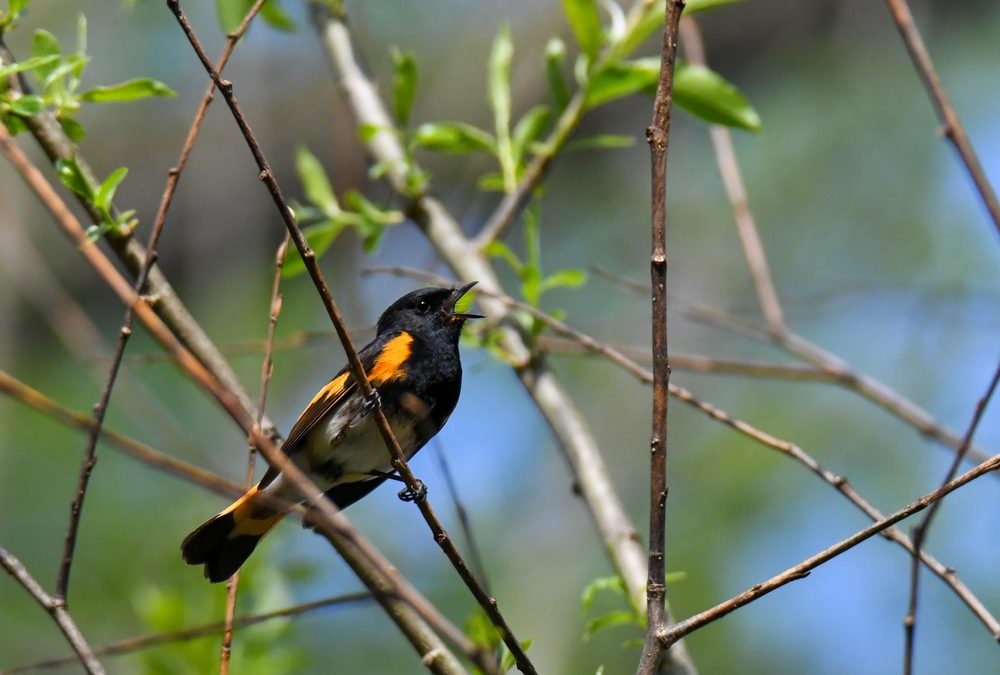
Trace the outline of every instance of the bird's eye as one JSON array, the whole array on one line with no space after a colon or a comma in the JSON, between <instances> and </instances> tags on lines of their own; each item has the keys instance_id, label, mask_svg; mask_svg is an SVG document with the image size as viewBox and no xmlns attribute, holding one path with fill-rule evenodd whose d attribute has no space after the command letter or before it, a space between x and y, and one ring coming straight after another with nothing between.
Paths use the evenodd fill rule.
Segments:
<instances>
[{"instance_id":1,"label":"bird's eye","mask_svg":"<svg viewBox=\"0 0 1000 675\"><path fill-rule=\"evenodd\" d=\"M416 308L418 312L422 314L426 314L430 309L430 304L425 300L420 300L418 303Z\"/></svg>"}]
</instances>

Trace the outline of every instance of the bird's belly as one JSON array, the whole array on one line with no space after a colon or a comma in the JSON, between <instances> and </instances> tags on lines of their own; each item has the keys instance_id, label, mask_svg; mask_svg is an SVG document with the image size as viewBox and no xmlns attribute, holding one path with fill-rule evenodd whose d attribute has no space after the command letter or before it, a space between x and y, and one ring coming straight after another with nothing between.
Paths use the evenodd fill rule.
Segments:
<instances>
[{"instance_id":1,"label":"bird's belly","mask_svg":"<svg viewBox=\"0 0 1000 675\"><path fill-rule=\"evenodd\" d=\"M324 424L320 425L307 437L300 453L296 453L295 461L324 491L339 484L373 478L373 472L390 473L392 469L391 456L375 420L374 413L363 414L359 409L355 411L342 409ZM390 426L405 456L408 460L416 450L416 437L412 421L400 419L394 420L390 417Z\"/></svg>"}]
</instances>

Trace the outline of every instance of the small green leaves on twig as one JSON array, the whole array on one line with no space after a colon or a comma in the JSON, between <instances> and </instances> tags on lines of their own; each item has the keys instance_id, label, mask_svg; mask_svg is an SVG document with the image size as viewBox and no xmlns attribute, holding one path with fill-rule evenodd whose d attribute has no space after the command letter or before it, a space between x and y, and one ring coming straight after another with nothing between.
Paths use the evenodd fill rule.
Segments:
<instances>
[{"instance_id":1,"label":"small green leaves on twig","mask_svg":"<svg viewBox=\"0 0 1000 675\"><path fill-rule=\"evenodd\" d=\"M79 91L83 72L89 58L86 52L86 18L81 14L78 20L77 51L64 55L57 37L44 30L35 31L32 42L31 56L23 61L0 67L0 118L13 135L25 129L24 118L29 118L49 109L70 138L76 142L82 139L85 130L74 118L82 103L104 103L133 101L155 96L175 96L174 92L162 82L148 78L139 78L112 85L95 87L85 91ZM40 93L27 95L9 86L8 77L18 73L33 75L40 84Z\"/></svg>"},{"instance_id":2,"label":"small green leaves on twig","mask_svg":"<svg viewBox=\"0 0 1000 675\"><path fill-rule=\"evenodd\" d=\"M415 98L418 79L418 74L416 62L412 54L393 49L391 53L394 68L393 85L393 113L399 128L407 128Z\"/></svg>"},{"instance_id":3,"label":"small green leaves on twig","mask_svg":"<svg viewBox=\"0 0 1000 675\"><path fill-rule=\"evenodd\" d=\"M338 199L319 160L303 146L296 150L296 167L308 205L295 207L296 217L310 246L318 257L327 251L341 232L347 228L354 228L358 233L367 252L371 252L377 245L386 227L403 221L403 214L395 210L385 210L372 203L355 190L349 190L343 196L343 207ZM298 275L305 271L305 265L296 249L291 249L285 259L282 274L287 277Z\"/></svg>"},{"instance_id":4,"label":"small green leaves on twig","mask_svg":"<svg viewBox=\"0 0 1000 675\"><path fill-rule=\"evenodd\" d=\"M593 61L601 47L604 38L601 20L596 0L563 0L562 4L567 18L582 53L586 56L588 60Z\"/></svg>"},{"instance_id":5,"label":"small green leaves on twig","mask_svg":"<svg viewBox=\"0 0 1000 675\"><path fill-rule=\"evenodd\" d=\"M122 234L132 229L135 225L133 218L135 211L129 210L116 215L113 211L113 199L116 191L129 172L126 167L121 167L112 172L96 189L84 174L75 160L72 158L68 160L58 160L55 166L61 182L73 192L91 203L101 215L101 222L89 227L86 233L90 241L95 241L107 233L113 232Z\"/></svg>"},{"instance_id":6,"label":"small green leaves on twig","mask_svg":"<svg viewBox=\"0 0 1000 675\"><path fill-rule=\"evenodd\" d=\"M21 16L27 7L29 0L9 0L7 4L8 8L6 12L0 12L0 34L13 27Z\"/></svg>"},{"instance_id":7,"label":"small green leaves on twig","mask_svg":"<svg viewBox=\"0 0 1000 675\"><path fill-rule=\"evenodd\" d=\"M504 23L497 32L490 55L488 85L489 100L494 115L496 139L496 155L500 166L505 192L512 192L516 186L516 166L510 133L511 99L510 72L514 49L508 26Z\"/></svg>"},{"instance_id":8,"label":"small green leaves on twig","mask_svg":"<svg viewBox=\"0 0 1000 675\"><path fill-rule=\"evenodd\" d=\"M218 19L223 32L228 35L236 31L256 0L216 0L216 7ZM270 26L281 31L293 31L296 27L294 22L290 16L276 0L269 0L262 5L259 16Z\"/></svg>"}]
</instances>

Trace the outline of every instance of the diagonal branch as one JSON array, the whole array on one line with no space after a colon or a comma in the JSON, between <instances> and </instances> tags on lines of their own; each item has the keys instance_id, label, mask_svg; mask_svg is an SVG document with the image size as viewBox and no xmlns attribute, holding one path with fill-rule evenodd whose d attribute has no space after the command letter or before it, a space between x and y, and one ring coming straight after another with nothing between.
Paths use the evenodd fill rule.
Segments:
<instances>
[{"instance_id":1,"label":"diagonal branch","mask_svg":"<svg viewBox=\"0 0 1000 675\"><path fill-rule=\"evenodd\" d=\"M34 599L39 605L49 613L75 652L80 663L89 675L104 675L105 671L89 646L70 615L63 600L49 595L16 557L0 545L0 564Z\"/></svg>"},{"instance_id":2,"label":"diagonal branch","mask_svg":"<svg viewBox=\"0 0 1000 675\"><path fill-rule=\"evenodd\" d=\"M970 141L962 123L943 86L920 34L906 0L886 0L887 7L895 23L932 102L941 124L940 133L952 143L966 169L979 195L998 234L1000 234L1000 204Z\"/></svg>"},{"instance_id":3,"label":"diagonal branch","mask_svg":"<svg viewBox=\"0 0 1000 675\"><path fill-rule=\"evenodd\" d=\"M920 554L929 529L942 503L939 499L929 508L920 524L913 530L913 552L910 582L910 596L907 613L904 619L905 640L903 673L909 675L913 672L916 621L920 566ZM953 479L970 444L985 411L1000 381L1000 362L997 367L985 392L977 403L973 415L963 439L962 445L959 449L943 480L941 489Z\"/></svg>"}]
</instances>

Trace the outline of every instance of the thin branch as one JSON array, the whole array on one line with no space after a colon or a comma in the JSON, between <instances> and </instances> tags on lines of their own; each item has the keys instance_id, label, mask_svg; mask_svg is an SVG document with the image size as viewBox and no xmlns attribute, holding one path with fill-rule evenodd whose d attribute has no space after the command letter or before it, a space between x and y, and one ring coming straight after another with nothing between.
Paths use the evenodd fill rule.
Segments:
<instances>
[{"instance_id":1,"label":"thin branch","mask_svg":"<svg viewBox=\"0 0 1000 675\"><path fill-rule=\"evenodd\" d=\"M905 642L903 675L911 675L913 671L916 621L919 585L920 561L920 554L930 527L944 500L939 500L930 507L921 522L913 531L913 553L911 569L908 610L904 620ZM959 449L941 484L941 489L953 480L976 431L984 413L1000 381L1000 363L999 363L984 394L978 401L964 437L962 445ZM1000 635L994 636L1000 641Z\"/></svg>"},{"instance_id":2,"label":"thin branch","mask_svg":"<svg viewBox=\"0 0 1000 675\"><path fill-rule=\"evenodd\" d=\"M941 124L940 133L952 143L967 171L993 223L995 229L1000 235L1000 203L981 165L962 123L943 86L920 34L906 0L886 0L887 6L938 115Z\"/></svg>"},{"instance_id":3,"label":"thin branch","mask_svg":"<svg viewBox=\"0 0 1000 675\"><path fill-rule=\"evenodd\" d=\"M743 592L711 608L672 625L657 636L665 646L721 618L772 591L791 582L808 576L812 570L892 526L896 523L918 512L973 480L1000 468L1000 453L973 468L954 480L851 536L771 578L755 585Z\"/></svg>"},{"instance_id":4,"label":"thin branch","mask_svg":"<svg viewBox=\"0 0 1000 675\"><path fill-rule=\"evenodd\" d=\"M308 478L276 447L271 439L261 434L254 439L269 462L284 472L303 498L314 506L311 517L321 534L333 544L356 573L377 596L392 618L423 657L428 668L436 672L462 673L461 666L422 620L435 621L435 616L426 605L397 602L400 585L399 575L370 544L363 540L350 523ZM136 293L98 248L88 242L82 227L54 190L13 141L4 127L0 124L0 148L88 261L126 306L130 306L152 335L175 359L177 364L193 379L213 395L224 409L246 434L251 434L255 423L231 391L219 382L177 339L162 321ZM466 638L449 630L445 633L453 643L470 647L472 659L481 654ZM276 508L287 510L288 506L275 504Z\"/></svg>"},{"instance_id":5,"label":"thin branch","mask_svg":"<svg viewBox=\"0 0 1000 675\"><path fill-rule=\"evenodd\" d=\"M767 261L762 242L749 203L736 155L731 133L728 128L720 125L709 125L709 130L719 171L734 217L741 242L760 305L770 332L774 334L782 334L786 329L782 309ZM689 15L681 21L680 30L683 39L684 53L693 64L707 66L701 34L695 19Z\"/></svg>"},{"instance_id":6,"label":"thin branch","mask_svg":"<svg viewBox=\"0 0 1000 675\"><path fill-rule=\"evenodd\" d=\"M105 671L71 617L63 600L50 596L34 578L17 558L0 545L0 564L32 597L53 619L76 654L77 659L89 675L104 675Z\"/></svg>"},{"instance_id":7,"label":"thin branch","mask_svg":"<svg viewBox=\"0 0 1000 675\"><path fill-rule=\"evenodd\" d=\"M309 273L346 352L350 372L364 397L373 403L374 419L390 454L393 468L403 479L408 489L414 494L423 495L425 491L423 484L414 476L369 380L313 252L295 220L294 214L284 198L281 188L234 95L232 83L222 79L209 60L190 24L181 10L178 0L167 0L167 4L187 37L203 66L222 94L247 143L260 171L259 178L264 182ZM486 593L478 583L426 499L420 497L414 500L433 534L435 540L498 631L514 658L519 669L527 675L535 673L535 669L523 648L499 610L497 601Z\"/></svg>"},{"instance_id":8,"label":"thin branch","mask_svg":"<svg viewBox=\"0 0 1000 675\"><path fill-rule=\"evenodd\" d=\"M170 631L117 641L98 648L93 651L95 656L119 656L143 651L165 645L192 640L222 632L225 628L225 622L219 621L174 631ZM233 625L240 628L247 627L279 618L292 618L330 607L341 607L373 599L369 592L358 592L329 597L263 613L241 615L234 618ZM72 663L77 659L73 655L5 668L3 672L7 675L61 667Z\"/></svg>"},{"instance_id":9,"label":"thin branch","mask_svg":"<svg viewBox=\"0 0 1000 675\"><path fill-rule=\"evenodd\" d=\"M665 237L666 227L666 173L669 145L673 85L679 22L684 6L683 0L666 0L659 78L653 106L653 120L645 132L650 149L651 171L651 251L650 258L653 377L652 416L650 444L649 510L649 536L646 631L645 642L637 670L637 675L651 675L657 671L663 654L662 644L655 636L669 623L665 611L666 584L665 579L666 538L665 533L665 509L668 492L666 475L667 465L669 364L667 326L667 278L668 262Z\"/></svg>"},{"instance_id":10,"label":"thin branch","mask_svg":"<svg viewBox=\"0 0 1000 675\"><path fill-rule=\"evenodd\" d=\"M484 296L480 304L499 327L502 348L510 357L516 374L546 420L571 467L582 496L593 517L613 564L624 580L631 600L637 608L645 605L645 551L638 534L615 491L600 450L585 419L550 369L541 361L534 358L520 335L504 323L509 311L489 293L502 294L502 288L489 262L468 239L455 219L433 194L425 193L413 198L408 211L442 258L462 281L478 280L477 292ZM375 85L359 65L351 34L342 15L333 13L323 4L312 2L313 17L355 117L355 124L379 130L365 139L368 150L379 163L387 168L386 178L398 194L411 197L407 182L406 156L397 136L391 132L393 124ZM672 654L675 663L687 673L696 673L696 668L680 643Z\"/></svg>"},{"instance_id":11,"label":"thin branch","mask_svg":"<svg viewBox=\"0 0 1000 675\"><path fill-rule=\"evenodd\" d=\"M435 440L434 444L441 471L448 491L454 505L460 528L467 544L472 565L479 582L487 593L491 593L490 586L483 561L477 541L474 535L468 513L459 495L457 485L440 442Z\"/></svg>"},{"instance_id":12,"label":"thin branch","mask_svg":"<svg viewBox=\"0 0 1000 675\"><path fill-rule=\"evenodd\" d=\"M259 392L257 407L256 430L260 429L266 404L268 388L273 370L272 354L276 327L282 305L282 298L280 291L282 276L282 269L289 240L287 234L277 249L275 257L275 266L270 297L268 325L261 369ZM228 675L233 635L233 625L239 581L241 576L239 568L227 583L227 595L224 619L225 626L220 653L220 675ZM245 484L248 490L254 482L257 449L254 440L254 433L248 435L248 457Z\"/></svg>"}]
</instances>

